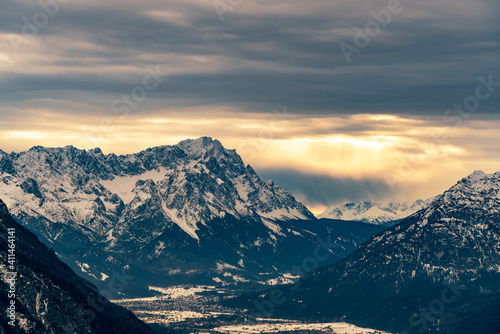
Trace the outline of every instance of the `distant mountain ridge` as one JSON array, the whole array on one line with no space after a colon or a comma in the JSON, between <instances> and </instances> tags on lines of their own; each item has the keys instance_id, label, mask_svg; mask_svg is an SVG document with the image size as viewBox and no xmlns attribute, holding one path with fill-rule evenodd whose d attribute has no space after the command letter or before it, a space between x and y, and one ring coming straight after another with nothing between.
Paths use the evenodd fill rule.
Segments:
<instances>
[{"instance_id":1,"label":"distant mountain ridge","mask_svg":"<svg viewBox=\"0 0 500 334\"><path fill-rule=\"evenodd\" d=\"M281 274L292 266L298 254L311 253L318 244L317 237L330 235L338 244L331 252L330 263L346 255L378 229L361 225L356 233L354 225L349 232L336 233L334 227L338 225L335 221L318 224L313 214L290 194L269 181L262 181L252 168L244 163L235 150L225 149L219 141L206 137L183 141L176 145L150 148L139 153L119 156L112 154L105 155L98 149L83 151L70 146L62 148L35 147L26 152L8 154L0 151L0 190L14 217L51 246L66 263L96 284L102 285L113 279L113 273L125 270L135 277L119 294L135 285L146 287L152 284L195 282L244 282L248 280L258 280L261 273ZM301 221L292 226L286 222Z\"/></svg>"},{"instance_id":2,"label":"distant mountain ridge","mask_svg":"<svg viewBox=\"0 0 500 334\"><path fill-rule=\"evenodd\" d=\"M322 213L317 216L319 218L325 218L347 220L360 221L373 224L382 225L393 225L402 219L416 212L429 206L437 197L433 197L426 200L417 200L414 202L392 202L385 204L378 202L368 201L350 202L340 206L332 206L328 208Z\"/></svg>"},{"instance_id":3,"label":"distant mountain ridge","mask_svg":"<svg viewBox=\"0 0 500 334\"><path fill-rule=\"evenodd\" d=\"M406 218L397 225L373 236L348 257L332 265L320 268L302 278L297 287L287 289L284 298L287 302L275 306L277 316L305 316L330 320L343 319L358 325L401 333L492 334L500 332L500 172L489 174L476 171L453 186L426 208ZM270 298L268 292L254 297L256 306Z\"/></svg>"}]
</instances>

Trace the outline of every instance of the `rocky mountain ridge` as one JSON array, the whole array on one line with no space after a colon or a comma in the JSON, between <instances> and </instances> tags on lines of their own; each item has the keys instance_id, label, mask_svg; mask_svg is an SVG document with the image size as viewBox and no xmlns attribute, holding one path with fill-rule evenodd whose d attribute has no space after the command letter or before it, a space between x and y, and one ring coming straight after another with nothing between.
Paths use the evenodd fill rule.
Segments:
<instances>
[{"instance_id":1,"label":"rocky mountain ridge","mask_svg":"<svg viewBox=\"0 0 500 334\"><path fill-rule=\"evenodd\" d=\"M401 220L414 213L429 206L437 197L433 197L426 200L417 200L414 202L391 202L386 204L378 202L369 201L349 202L339 206L332 206L328 208L322 213L317 216L319 218L325 218L346 220L359 221L380 225L385 225L389 226L397 224Z\"/></svg>"},{"instance_id":2,"label":"rocky mountain ridge","mask_svg":"<svg viewBox=\"0 0 500 334\"><path fill-rule=\"evenodd\" d=\"M458 182L427 207L406 218L396 225L373 236L348 257L332 265L320 268L304 276L299 283L284 293L287 302L276 306L275 316L307 315L311 317L333 320L344 319L355 324L400 333L496 333L500 328L500 228L500 172L489 174L477 171ZM268 292L254 297L254 306L270 298Z\"/></svg>"}]
</instances>

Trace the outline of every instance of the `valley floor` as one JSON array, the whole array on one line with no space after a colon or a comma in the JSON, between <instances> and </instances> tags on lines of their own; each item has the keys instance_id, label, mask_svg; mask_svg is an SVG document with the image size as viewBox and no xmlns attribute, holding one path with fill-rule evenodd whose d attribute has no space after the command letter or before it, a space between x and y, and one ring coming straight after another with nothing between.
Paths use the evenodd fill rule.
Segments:
<instances>
[{"instance_id":1,"label":"valley floor","mask_svg":"<svg viewBox=\"0 0 500 334\"><path fill-rule=\"evenodd\" d=\"M157 333L223 333L227 334L246 333L250 334L267 333L326 333L349 334L391 334L385 332L358 327L348 323L308 323L292 320L256 318L237 310L225 308L218 305L220 298L235 295L239 291L211 286L179 286L166 288L150 287L151 291L157 294L153 297L114 300L113 302L127 308L133 312L142 320L154 327Z\"/></svg>"}]
</instances>

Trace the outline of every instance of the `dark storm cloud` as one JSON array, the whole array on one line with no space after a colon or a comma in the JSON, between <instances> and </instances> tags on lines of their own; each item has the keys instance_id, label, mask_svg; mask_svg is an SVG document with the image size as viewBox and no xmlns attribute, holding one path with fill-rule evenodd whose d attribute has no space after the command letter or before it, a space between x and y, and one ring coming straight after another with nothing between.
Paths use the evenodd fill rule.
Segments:
<instances>
[{"instance_id":1,"label":"dark storm cloud","mask_svg":"<svg viewBox=\"0 0 500 334\"><path fill-rule=\"evenodd\" d=\"M371 199L376 199L380 200L392 195L392 191L389 185L385 181L374 179L366 179L338 178L325 175L308 174L308 173L290 169L263 169L257 171L262 179L268 179L272 180L279 186L293 193L302 201L310 205L322 205L326 206L356 201Z\"/></svg>"},{"instance_id":2,"label":"dark storm cloud","mask_svg":"<svg viewBox=\"0 0 500 334\"><path fill-rule=\"evenodd\" d=\"M403 2L404 10L393 18L392 22L347 64L339 47L340 42L354 43L355 27L362 27L371 20L370 11L386 9L386 1L362 2L345 1L279 2L276 8L263 2L246 0L232 11L226 12L222 23L210 2L154 2L141 4L125 1L112 1L102 4L74 0L60 8L60 12L39 30L35 38L42 41L41 50L54 58L46 61L55 69L51 74L41 71L21 74L12 67L0 80L0 99L17 100L16 93L23 92L22 99L41 90L49 98L63 89L112 96L125 92L140 79L141 73L127 73L127 67L136 69L159 63L174 74L151 96L157 99L176 101L174 105L193 106L208 104L237 106L245 110L262 111L267 104L287 105L293 113L359 113L436 114L463 100L475 88L477 75L492 73L499 81L500 47L500 28L495 19L499 6L497 2L485 0L472 4L466 2L441 0L433 3ZM2 5L0 30L7 34L22 31L24 17L30 19L40 9L35 3L15 2ZM498 113L499 97L494 97L481 106L481 113ZM122 66L124 72L100 72L99 67ZM30 44L22 46L29 52ZM201 57L190 62L190 57Z\"/></svg>"}]
</instances>

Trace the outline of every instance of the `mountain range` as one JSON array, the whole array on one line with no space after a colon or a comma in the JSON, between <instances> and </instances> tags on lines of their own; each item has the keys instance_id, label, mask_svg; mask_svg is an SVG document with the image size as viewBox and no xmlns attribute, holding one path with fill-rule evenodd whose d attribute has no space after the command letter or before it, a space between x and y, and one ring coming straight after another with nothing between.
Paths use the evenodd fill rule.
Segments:
<instances>
[{"instance_id":1,"label":"mountain range","mask_svg":"<svg viewBox=\"0 0 500 334\"><path fill-rule=\"evenodd\" d=\"M0 217L2 233L15 229L19 244L19 284L23 286L17 297L20 324L24 332L52 332L65 331L120 332L122 324L146 333L151 330L129 313L112 305L104 299L147 294L150 287L189 283L268 289L225 301L229 305L255 310L257 317L305 318L316 321L345 321L394 333L500 334L500 172L491 175L476 171L439 196L414 203L391 203L359 202L328 210L318 219L290 194L270 181L262 181L250 165L245 165L236 151L224 148L217 140L203 137L170 146L154 147L135 154L124 155L104 154L100 149L80 150L70 146L62 148L35 147L26 152L10 153L0 152L0 191L16 222L10 216L4 204L0 201ZM97 288L74 274L71 269L96 284ZM8 244L3 239L1 252L7 254ZM298 277L302 277L294 285L281 285ZM10 301L4 296L0 300L3 308ZM0 283L6 290L9 284L5 279ZM60 312L69 306L71 313Z\"/></svg>"},{"instance_id":2,"label":"mountain range","mask_svg":"<svg viewBox=\"0 0 500 334\"><path fill-rule=\"evenodd\" d=\"M273 290L244 297L241 304L269 316L306 317L313 319L343 320L362 326L367 326L395 333L450 333L485 334L500 333L500 172L490 175L477 170L446 191L427 207L406 218L396 225L373 236L348 257L332 265L320 268L305 275L295 285L280 289L279 304L273 296L278 294Z\"/></svg>"},{"instance_id":3,"label":"mountain range","mask_svg":"<svg viewBox=\"0 0 500 334\"><path fill-rule=\"evenodd\" d=\"M270 181L262 181L250 165L245 165L235 150L225 149L219 141L206 137L195 140L185 140L176 145L150 148L139 153L126 155L104 154L100 149L80 150L73 147L55 148L34 147L27 152L11 153L0 152L0 191L14 218L34 233L74 270L103 289L116 280L122 282L112 293L118 296L132 291L143 294L151 284L158 286L183 283L216 283L225 284L260 283L290 273L297 260L309 255L318 247L326 247L330 255L322 264L328 264L346 256L374 233L381 231L380 227L360 223L351 225L335 220L317 220L309 210L291 195ZM131 278L124 281L120 277Z\"/></svg>"},{"instance_id":4,"label":"mountain range","mask_svg":"<svg viewBox=\"0 0 500 334\"><path fill-rule=\"evenodd\" d=\"M414 202L391 202L386 204L370 201L349 202L341 206L332 206L328 208L322 213L317 216L319 218L326 218L344 220L360 221L380 225L391 226L396 224L401 220L414 213L429 206L437 197L433 197L426 200L417 200Z\"/></svg>"}]
</instances>

